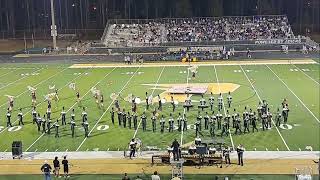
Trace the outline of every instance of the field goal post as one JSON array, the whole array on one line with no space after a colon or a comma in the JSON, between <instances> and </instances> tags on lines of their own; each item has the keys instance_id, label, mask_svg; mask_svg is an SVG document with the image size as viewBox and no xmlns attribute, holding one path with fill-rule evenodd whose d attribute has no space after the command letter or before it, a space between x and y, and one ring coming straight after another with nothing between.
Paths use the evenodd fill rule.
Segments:
<instances>
[{"instance_id":1,"label":"field goal post","mask_svg":"<svg viewBox=\"0 0 320 180\"><path fill-rule=\"evenodd\" d=\"M304 167L302 168L295 168L295 179L298 180L312 180L312 168L310 167Z\"/></svg>"}]
</instances>

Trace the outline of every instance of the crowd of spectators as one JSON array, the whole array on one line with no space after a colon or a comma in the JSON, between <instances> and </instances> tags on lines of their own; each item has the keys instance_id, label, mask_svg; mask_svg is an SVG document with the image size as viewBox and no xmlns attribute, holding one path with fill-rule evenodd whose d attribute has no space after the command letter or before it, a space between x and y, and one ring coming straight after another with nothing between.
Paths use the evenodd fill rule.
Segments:
<instances>
[{"instance_id":1,"label":"crowd of spectators","mask_svg":"<svg viewBox=\"0 0 320 180\"><path fill-rule=\"evenodd\" d=\"M134 46L146 44L159 44L161 39L160 37L161 35L161 23L153 22L147 22L149 23L139 24L116 24L112 26L112 31L107 39L113 41L112 43L117 44L121 44L127 46Z\"/></svg>"},{"instance_id":2,"label":"crowd of spectators","mask_svg":"<svg viewBox=\"0 0 320 180\"><path fill-rule=\"evenodd\" d=\"M161 43L176 42L194 42L217 41L238 41L245 40L268 39L272 39L293 38L294 36L286 16L249 16L247 17L230 17L200 18L155 20L149 22L137 24L115 24L111 25L112 31L106 38L106 44L109 45L113 42L117 42L112 45L129 46L140 46L157 45Z\"/></svg>"}]
</instances>

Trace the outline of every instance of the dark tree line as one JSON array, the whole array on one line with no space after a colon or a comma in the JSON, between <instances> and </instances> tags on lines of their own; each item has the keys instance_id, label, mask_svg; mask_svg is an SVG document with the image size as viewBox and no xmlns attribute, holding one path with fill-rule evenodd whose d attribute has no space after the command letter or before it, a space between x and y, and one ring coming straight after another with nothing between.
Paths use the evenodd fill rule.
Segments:
<instances>
[{"instance_id":1,"label":"dark tree line","mask_svg":"<svg viewBox=\"0 0 320 180\"><path fill-rule=\"evenodd\" d=\"M158 18L193 17L231 16L256 15L283 14L287 15L296 32L304 34L307 28L312 32L319 33L319 18L320 0L55 0L55 9L57 25L58 29L103 29L108 19L147 19ZM17 31L35 31L43 29L49 29L51 24L50 11L50 0L0 0L0 31L10 32L12 35Z\"/></svg>"}]
</instances>

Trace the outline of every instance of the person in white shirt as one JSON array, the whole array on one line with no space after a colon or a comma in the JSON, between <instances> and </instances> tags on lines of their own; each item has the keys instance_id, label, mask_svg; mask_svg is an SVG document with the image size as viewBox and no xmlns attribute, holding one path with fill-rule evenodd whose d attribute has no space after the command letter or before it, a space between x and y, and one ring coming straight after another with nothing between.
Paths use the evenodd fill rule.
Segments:
<instances>
[{"instance_id":1,"label":"person in white shirt","mask_svg":"<svg viewBox=\"0 0 320 180\"><path fill-rule=\"evenodd\" d=\"M160 178L156 170L152 176L151 175L151 180L160 180Z\"/></svg>"}]
</instances>

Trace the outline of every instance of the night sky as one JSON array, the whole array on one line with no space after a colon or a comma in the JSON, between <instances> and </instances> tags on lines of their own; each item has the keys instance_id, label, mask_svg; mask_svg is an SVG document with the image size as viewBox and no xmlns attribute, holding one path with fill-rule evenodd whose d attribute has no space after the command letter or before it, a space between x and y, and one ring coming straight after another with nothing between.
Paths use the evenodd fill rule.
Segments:
<instances>
[{"instance_id":1,"label":"night sky","mask_svg":"<svg viewBox=\"0 0 320 180\"><path fill-rule=\"evenodd\" d=\"M279 14L283 14L287 15L292 26L295 31L304 34L307 28L314 33L319 33L319 18L320 0L54 0L57 26L59 30L74 29L103 29L108 19L139 19L187 17L201 17L224 16L258 15ZM50 28L51 21L50 12L50 0L0 0L0 31L12 33L25 31L26 32L46 30Z\"/></svg>"}]
</instances>

